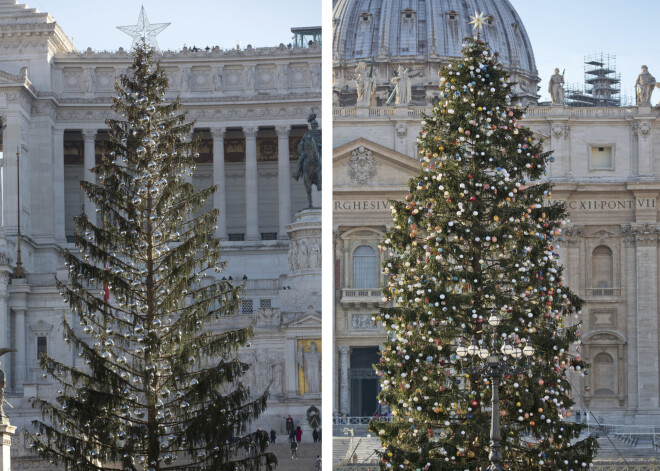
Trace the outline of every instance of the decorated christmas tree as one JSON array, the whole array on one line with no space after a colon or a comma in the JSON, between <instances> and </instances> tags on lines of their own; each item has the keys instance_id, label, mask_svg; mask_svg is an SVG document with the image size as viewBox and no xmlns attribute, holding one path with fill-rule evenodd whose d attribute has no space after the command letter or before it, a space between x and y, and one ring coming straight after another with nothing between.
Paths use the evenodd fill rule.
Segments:
<instances>
[{"instance_id":1,"label":"decorated christmas tree","mask_svg":"<svg viewBox=\"0 0 660 471\"><path fill-rule=\"evenodd\" d=\"M39 454L72 470L120 469L157 471L174 469L255 470L275 465L275 457L266 451L268 434L260 430L250 432L250 421L259 416L266 406L266 394L255 397L239 381L250 365L239 361L239 347L249 347L252 328L222 329L223 318L237 312L241 288L215 278L224 266L214 234L218 210L199 214L200 208L216 189L212 187L195 192L189 178L195 168L196 144L191 137L194 123L186 122L178 101L167 104L164 97L168 82L165 72L153 62L152 53L144 44L137 46L130 76L122 76L113 107L120 119L107 121L111 131L102 162L93 169L97 183L81 182L82 188L97 209L98 223L83 214L77 218L76 251L64 251L70 282L58 281L59 288L73 315L63 317L62 331L79 358L73 366L46 355L41 358L42 369L55 380L56 400L33 399L33 406L40 408L44 419L33 423L38 431L30 436Z\"/></svg>"},{"instance_id":2,"label":"decorated christmas tree","mask_svg":"<svg viewBox=\"0 0 660 471\"><path fill-rule=\"evenodd\" d=\"M405 201L392 203L393 224L381 244L387 281L384 293L390 306L376 315L389 335L377 370L382 388L379 399L393 414L393 422L373 422L369 428L380 437L385 448L382 469L431 470L475 470L489 467L489 437L491 418L491 378L477 368L493 349L519 371L508 369L499 382L502 464L513 470L585 470L595 454L595 439L580 437L583 426L569 420L574 402L568 371L583 371L586 366L575 350L579 339L576 317L582 302L563 282L557 252L566 205L551 200L551 184L543 181L550 155L521 123L524 111L511 104L513 86L488 45L479 38L467 38L461 57L440 70L440 100L424 118L418 143L422 172L411 180ZM457 356L457 348L470 344L469 355ZM521 354L526 345L535 349L529 358ZM500 324L492 328L488 321L493 314Z\"/></svg>"}]
</instances>

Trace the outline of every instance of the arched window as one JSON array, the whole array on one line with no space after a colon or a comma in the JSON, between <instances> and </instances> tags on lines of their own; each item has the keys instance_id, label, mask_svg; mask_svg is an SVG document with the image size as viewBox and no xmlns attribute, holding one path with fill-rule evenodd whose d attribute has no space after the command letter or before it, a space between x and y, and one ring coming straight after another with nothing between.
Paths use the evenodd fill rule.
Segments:
<instances>
[{"instance_id":1,"label":"arched window","mask_svg":"<svg viewBox=\"0 0 660 471\"><path fill-rule=\"evenodd\" d=\"M361 245L354 250L353 257L353 288L378 288L378 276L379 272L378 265L378 258L375 249L368 245Z\"/></svg>"},{"instance_id":2,"label":"arched window","mask_svg":"<svg viewBox=\"0 0 660 471\"><path fill-rule=\"evenodd\" d=\"M594 395L615 395L615 379L616 375L614 363L612 356L604 351L595 356L593 363L594 385Z\"/></svg>"},{"instance_id":3,"label":"arched window","mask_svg":"<svg viewBox=\"0 0 660 471\"><path fill-rule=\"evenodd\" d=\"M611 249L606 246L598 246L593 250L592 257L592 288L613 288L613 255Z\"/></svg>"}]
</instances>

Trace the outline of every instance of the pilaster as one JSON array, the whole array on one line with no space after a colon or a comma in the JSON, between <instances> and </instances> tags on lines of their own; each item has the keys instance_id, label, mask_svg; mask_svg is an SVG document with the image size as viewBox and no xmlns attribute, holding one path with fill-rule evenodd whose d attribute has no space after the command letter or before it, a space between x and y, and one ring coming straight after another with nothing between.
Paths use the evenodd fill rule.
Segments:
<instances>
[{"instance_id":1,"label":"pilaster","mask_svg":"<svg viewBox=\"0 0 660 471\"><path fill-rule=\"evenodd\" d=\"M338 346L339 356L339 411L343 416L344 414L348 415L349 409L349 356L350 346L346 345Z\"/></svg>"},{"instance_id":2,"label":"pilaster","mask_svg":"<svg viewBox=\"0 0 660 471\"><path fill-rule=\"evenodd\" d=\"M276 130L278 137L278 176L279 210L279 219L278 238L283 239L288 239L288 234L285 226L291 223L291 182L290 167L289 138L290 126L286 125L284 126L276 126Z\"/></svg>"},{"instance_id":3,"label":"pilaster","mask_svg":"<svg viewBox=\"0 0 660 471\"><path fill-rule=\"evenodd\" d=\"M87 129L82 132L84 140L84 168L83 179L88 182L93 183L96 181L94 173L92 173L92 169L95 165L95 141L97 133L97 129ZM96 210L95 206L85 194L84 199L85 213L91 222L96 222Z\"/></svg>"},{"instance_id":4,"label":"pilaster","mask_svg":"<svg viewBox=\"0 0 660 471\"><path fill-rule=\"evenodd\" d=\"M219 215L217 223L218 228L216 232L216 237L224 240L228 239L227 228L226 195L226 180L225 171L224 148L224 137L226 130L225 128L212 128L211 132L213 140L213 182L218 188L214 196L214 205L219 211Z\"/></svg>"},{"instance_id":5,"label":"pilaster","mask_svg":"<svg viewBox=\"0 0 660 471\"><path fill-rule=\"evenodd\" d=\"M55 239L61 243L64 243L66 238L65 229L65 207L64 170L64 129L53 128L53 166L54 170L53 181L53 201L62 203L52 205L54 213L53 217L54 223L54 231Z\"/></svg>"},{"instance_id":6,"label":"pilaster","mask_svg":"<svg viewBox=\"0 0 660 471\"><path fill-rule=\"evenodd\" d=\"M27 280L23 278L20 279L14 278L9 285L10 301L10 307L13 312L14 318L14 342L15 347L18 351L14 354L14 365L13 378L14 392L21 392L27 377L26 346L27 344L26 329L27 296L30 291L30 285L27 284Z\"/></svg>"},{"instance_id":7,"label":"pilaster","mask_svg":"<svg viewBox=\"0 0 660 471\"><path fill-rule=\"evenodd\" d=\"M246 143L246 211L246 240L260 240L258 207L258 181L257 158L256 138L258 131L258 127L248 127L243 129Z\"/></svg>"}]
</instances>

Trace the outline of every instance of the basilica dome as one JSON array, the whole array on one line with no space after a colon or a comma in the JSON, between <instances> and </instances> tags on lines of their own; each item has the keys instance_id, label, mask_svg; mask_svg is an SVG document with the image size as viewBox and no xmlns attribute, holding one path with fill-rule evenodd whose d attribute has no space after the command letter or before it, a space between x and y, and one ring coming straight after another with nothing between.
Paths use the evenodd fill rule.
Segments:
<instances>
[{"instance_id":1,"label":"basilica dome","mask_svg":"<svg viewBox=\"0 0 660 471\"><path fill-rule=\"evenodd\" d=\"M474 36L470 16L483 12L487 20L482 36L500 56L502 64L519 84L519 94L526 97L525 102L535 102L539 79L531 43L519 16L508 0L333 0L333 61L335 70L347 68L359 62L378 64L406 65L412 68L427 64L436 66L450 58L460 56L464 37ZM431 80L430 70L426 76L427 82Z\"/></svg>"}]
</instances>

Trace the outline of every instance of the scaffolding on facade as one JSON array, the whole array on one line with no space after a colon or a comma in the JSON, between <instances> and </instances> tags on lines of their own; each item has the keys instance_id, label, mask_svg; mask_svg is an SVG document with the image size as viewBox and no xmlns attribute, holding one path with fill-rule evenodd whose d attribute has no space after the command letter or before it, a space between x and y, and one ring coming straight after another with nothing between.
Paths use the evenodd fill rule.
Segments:
<instances>
[{"instance_id":1,"label":"scaffolding on facade","mask_svg":"<svg viewBox=\"0 0 660 471\"><path fill-rule=\"evenodd\" d=\"M565 105L571 107L612 107L627 106L629 99L621 94L620 81L620 73L616 73L616 56L603 53L598 53L590 56L585 56L584 67L584 85L573 84L565 86Z\"/></svg>"}]
</instances>

